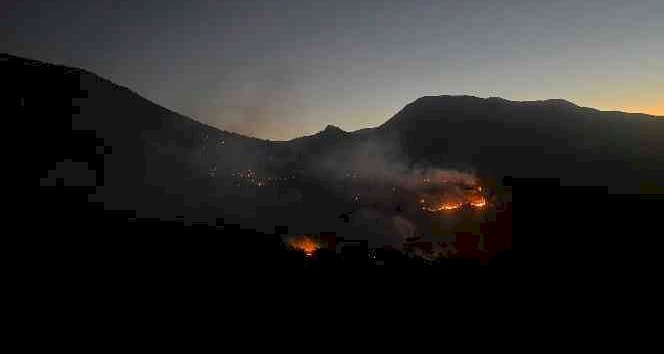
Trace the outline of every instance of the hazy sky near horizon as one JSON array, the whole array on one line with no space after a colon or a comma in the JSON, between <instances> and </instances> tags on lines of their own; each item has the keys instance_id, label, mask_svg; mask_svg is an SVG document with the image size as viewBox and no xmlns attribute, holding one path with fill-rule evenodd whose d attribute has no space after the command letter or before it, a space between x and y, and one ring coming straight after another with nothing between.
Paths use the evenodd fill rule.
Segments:
<instances>
[{"instance_id":1,"label":"hazy sky near horizon","mask_svg":"<svg viewBox=\"0 0 664 354\"><path fill-rule=\"evenodd\" d=\"M282 140L322 130L329 123L350 131L381 124L405 105L423 95L465 94L483 97L497 96L513 100L564 98L582 106L664 115L664 0L451 0L411 0L407 1L347 0L198 1L148 0L57 1L9 0L0 4L0 51L49 62L85 68L131 89L161 105L216 127L263 138Z\"/></svg>"}]
</instances>

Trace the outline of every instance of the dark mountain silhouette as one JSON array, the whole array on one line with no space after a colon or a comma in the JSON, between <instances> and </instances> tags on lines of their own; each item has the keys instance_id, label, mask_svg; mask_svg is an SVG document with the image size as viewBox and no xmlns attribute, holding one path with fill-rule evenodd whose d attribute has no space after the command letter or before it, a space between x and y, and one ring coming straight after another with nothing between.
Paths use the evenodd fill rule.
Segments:
<instances>
[{"instance_id":1,"label":"dark mountain silhouette","mask_svg":"<svg viewBox=\"0 0 664 354\"><path fill-rule=\"evenodd\" d=\"M291 140L286 143L287 149L294 152L311 154L324 153L330 146L335 145L340 142L351 136L352 134L332 125L327 125L325 129L313 135L300 137Z\"/></svg>"},{"instance_id":2,"label":"dark mountain silhouette","mask_svg":"<svg viewBox=\"0 0 664 354\"><path fill-rule=\"evenodd\" d=\"M663 119L649 115L602 111L581 107L564 100L518 102L497 98L484 99L470 96L447 96L423 97L409 104L379 127L349 133L331 125L315 135L279 142L252 138L210 127L151 102L132 91L86 71L3 54L0 58L3 76L11 98L19 106L18 117L34 126L41 186L61 185L85 188L70 211L73 215L95 204L100 211L119 210L131 211L134 217L152 217L161 220L199 220L213 225L218 218L253 229L271 230L277 225L288 225L290 233L328 231L385 239L395 228L408 229L412 222L401 217L408 208L402 204L391 205L385 200L366 202L348 182L348 176L354 177L356 170L373 176L367 188L383 191L380 178L393 170L422 167L474 170L481 178L499 180L505 176L560 178L564 184L607 186L617 192L659 191L664 180ZM64 191L42 188L38 212L46 214L62 208L62 199L75 199L69 188ZM68 223L58 214L51 222ZM252 177L237 180L237 171Z\"/></svg>"},{"instance_id":3,"label":"dark mountain silhouette","mask_svg":"<svg viewBox=\"0 0 664 354\"><path fill-rule=\"evenodd\" d=\"M327 125L325 129L321 132L321 134L329 136L341 136L347 133L338 127L333 125Z\"/></svg>"},{"instance_id":4,"label":"dark mountain silhouette","mask_svg":"<svg viewBox=\"0 0 664 354\"><path fill-rule=\"evenodd\" d=\"M132 91L84 70L49 64L4 54L1 58L8 83L28 110L35 105L69 105L67 98L59 97L60 102L50 102L58 91L74 87L78 91L72 101L78 112L66 120L44 120L48 127L45 131L70 135L72 131L93 132L106 148L104 176L105 184L139 183L164 187L198 178L205 178L210 169L219 170L305 168L312 155L317 158L335 149L349 149L352 145L371 139L378 142L396 140L411 163L425 163L451 167L472 167L499 177L506 175L521 176L562 177L564 182L625 187L661 180L661 166L664 147L660 142L664 134L664 121L650 115L600 111L582 107L561 99L524 102L516 102L494 97L485 99L469 96L427 96L412 102L381 126L350 133L330 125L317 134L284 142L272 142L223 131L203 124L148 101ZM55 134L47 134L46 138L55 143Z\"/></svg>"},{"instance_id":5,"label":"dark mountain silhouette","mask_svg":"<svg viewBox=\"0 0 664 354\"><path fill-rule=\"evenodd\" d=\"M138 210L154 216L186 214L188 208L200 210L202 205L219 197L218 189L210 184L209 170L247 169L255 166L254 156L269 146L269 142L224 131L205 125L146 100L134 92L84 70L49 64L4 54L0 56L5 84L11 87L12 94L22 107L19 113L38 127L39 154L43 162L40 178L42 185L67 184L79 178L75 169L66 166L79 164L93 173L97 187L90 200L103 202L105 208L121 210Z\"/></svg>"},{"instance_id":6,"label":"dark mountain silhouette","mask_svg":"<svg viewBox=\"0 0 664 354\"><path fill-rule=\"evenodd\" d=\"M662 181L664 177L664 146L660 143L664 135L664 120L651 115L600 111L579 106L564 100L551 100L518 102L497 98L484 99L470 96L428 96L411 103L378 128L375 134L384 138L395 139L413 161L425 160L432 163L450 166L473 166L481 174L488 174L499 178L505 176L561 178L563 184L607 186L616 192L638 193L642 189Z\"/></svg>"},{"instance_id":7,"label":"dark mountain silhouette","mask_svg":"<svg viewBox=\"0 0 664 354\"><path fill-rule=\"evenodd\" d=\"M319 160L333 151L351 151L366 142L397 144L408 164L421 163L447 167L472 168L497 178L504 176L560 177L566 184L609 185L617 191L639 192L639 188L662 180L664 121L650 115L603 111L581 107L564 100L517 102L494 97L485 99L469 96L427 96L410 103L381 126L350 133L330 125L317 134L284 142L273 142L247 137L213 128L148 101L132 91L84 70L49 64L4 54L0 57L7 82L28 111L34 107L74 105L78 113L59 119L41 118L45 133L41 140L52 151L72 134L93 133L100 144L93 147L103 155L103 171L97 171L104 183L99 192L106 195L105 200L117 200L120 208L123 200L134 198L136 202L146 200L138 194L125 195L119 192L130 185L142 190L151 189L177 196L186 195L195 204L211 196L208 172L220 174L247 169L282 172L315 168ZM66 160L68 154L61 152L61 156L51 162Z\"/></svg>"}]
</instances>

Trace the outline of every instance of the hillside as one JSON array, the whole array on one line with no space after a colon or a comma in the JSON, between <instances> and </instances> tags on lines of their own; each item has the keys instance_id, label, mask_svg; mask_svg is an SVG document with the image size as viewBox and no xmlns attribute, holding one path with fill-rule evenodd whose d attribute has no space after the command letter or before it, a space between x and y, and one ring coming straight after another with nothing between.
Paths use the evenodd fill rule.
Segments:
<instances>
[{"instance_id":1,"label":"hillside","mask_svg":"<svg viewBox=\"0 0 664 354\"><path fill-rule=\"evenodd\" d=\"M663 151L664 123L661 117L594 110L560 100L522 102L466 96L423 97L411 103L379 127L349 133L330 125L317 134L284 142L270 142L216 129L164 108L125 88L84 70L2 55L0 63L21 121L38 126L31 137L36 143L41 187L62 185L70 189L41 188L38 213L53 214L52 222L66 223L85 209L96 208L104 215L113 210L127 212L125 219L150 217L159 220L185 220L214 224L217 219L246 228L270 232L276 226L287 226L291 234L331 231L347 237L368 239L376 246L387 244L399 247L404 240L428 232L435 236L453 237L450 225L475 233L479 220L496 211L492 207L477 214L466 214L464 222L443 221L423 212L416 201L423 192L421 181L429 176L454 176L471 183L474 176L494 187L504 176L560 178L565 185L607 186L611 192L660 192L664 180ZM73 201L73 206L65 207L62 201Z\"/></svg>"},{"instance_id":2,"label":"hillside","mask_svg":"<svg viewBox=\"0 0 664 354\"><path fill-rule=\"evenodd\" d=\"M413 161L422 161L451 166L467 166L475 168L480 172L499 177L507 175L522 177L544 177L561 178L563 184L608 186L615 192L639 193L641 187L664 180L664 146L660 143L664 137L664 119L654 116L616 112L604 112L589 108L580 107L564 100L553 100L518 102L495 98L484 99L470 96L434 96L423 97L408 105L377 129L377 134L387 139L395 139Z\"/></svg>"}]
</instances>

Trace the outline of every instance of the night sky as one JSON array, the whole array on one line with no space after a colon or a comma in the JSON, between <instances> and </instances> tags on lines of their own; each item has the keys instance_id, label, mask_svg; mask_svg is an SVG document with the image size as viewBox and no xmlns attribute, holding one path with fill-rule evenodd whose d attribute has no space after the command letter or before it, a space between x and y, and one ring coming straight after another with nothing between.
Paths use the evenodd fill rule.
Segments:
<instances>
[{"instance_id":1,"label":"night sky","mask_svg":"<svg viewBox=\"0 0 664 354\"><path fill-rule=\"evenodd\" d=\"M406 104L423 95L466 94L483 97L496 96L516 100L563 98L578 104L603 109L664 115L664 0L480 0L474 1L420 0L398 1L357 0L187 1L158 0L144 1L24 1L4 0L0 6L0 51L54 63L85 68L131 89L161 105L213 126L263 138L281 140L317 132L332 123L347 131L379 125Z\"/></svg>"}]
</instances>

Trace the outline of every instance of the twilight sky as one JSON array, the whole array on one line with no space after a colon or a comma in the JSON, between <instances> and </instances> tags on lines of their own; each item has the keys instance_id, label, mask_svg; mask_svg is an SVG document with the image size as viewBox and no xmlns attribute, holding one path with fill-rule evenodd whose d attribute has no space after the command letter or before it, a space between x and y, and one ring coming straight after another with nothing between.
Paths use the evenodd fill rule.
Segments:
<instances>
[{"instance_id":1,"label":"twilight sky","mask_svg":"<svg viewBox=\"0 0 664 354\"><path fill-rule=\"evenodd\" d=\"M6 0L0 6L0 51L49 62L85 68L133 90L159 104L216 127L268 139L283 140L320 131L329 123L350 131L380 124L409 102L423 95L464 94L520 100L563 98L583 106L664 115L664 0L406 0L273 0L201 1L147 0L143 1L99 0L54 1Z\"/></svg>"}]
</instances>

